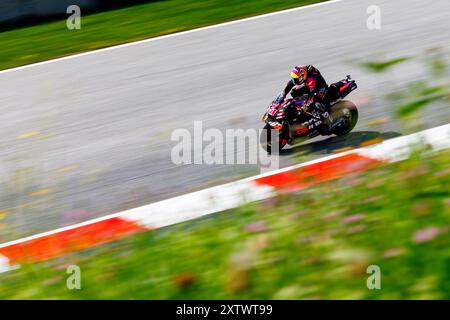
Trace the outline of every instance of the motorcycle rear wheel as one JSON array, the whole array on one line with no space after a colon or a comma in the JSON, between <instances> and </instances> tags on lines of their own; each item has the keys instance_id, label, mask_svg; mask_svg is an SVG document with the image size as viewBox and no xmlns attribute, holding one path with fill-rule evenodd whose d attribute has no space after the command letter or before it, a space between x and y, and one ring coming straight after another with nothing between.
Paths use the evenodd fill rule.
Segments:
<instances>
[{"instance_id":1,"label":"motorcycle rear wheel","mask_svg":"<svg viewBox=\"0 0 450 320\"><path fill-rule=\"evenodd\" d=\"M358 118L358 111L356 105L352 102L347 100L343 100L332 107L330 111L333 121L332 127L337 126L332 129L332 133L338 136L342 136L346 135L352 131L356 125Z\"/></svg>"}]
</instances>

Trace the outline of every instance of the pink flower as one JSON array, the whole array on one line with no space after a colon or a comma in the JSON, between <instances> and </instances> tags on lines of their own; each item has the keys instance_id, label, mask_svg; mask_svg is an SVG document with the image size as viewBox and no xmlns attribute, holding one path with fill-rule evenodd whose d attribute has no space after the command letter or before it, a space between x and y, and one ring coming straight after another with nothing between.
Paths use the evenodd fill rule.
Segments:
<instances>
[{"instance_id":1,"label":"pink flower","mask_svg":"<svg viewBox=\"0 0 450 320\"><path fill-rule=\"evenodd\" d=\"M346 210L336 210L329 213L325 216L322 218L326 221L331 221L336 219L340 217L345 211Z\"/></svg>"},{"instance_id":2,"label":"pink flower","mask_svg":"<svg viewBox=\"0 0 450 320\"><path fill-rule=\"evenodd\" d=\"M57 270L65 270L72 264L66 263L68 264L63 264L55 266L54 269Z\"/></svg>"},{"instance_id":3,"label":"pink flower","mask_svg":"<svg viewBox=\"0 0 450 320\"><path fill-rule=\"evenodd\" d=\"M253 223L248 224L245 228L246 231L255 233L258 232L263 232L268 230L266 223L263 221L258 221Z\"/></svg>"},{"instance_id":4,"label":"pink flower","mask_svg":"<svg viewBox=\"0 0 450 320\"><path fill-rule=\"evenodd\" d=\"M449 175L450 175L450 168L446 168L446 169L441 170L435 173L434 175L438 177Z\"/></svg>"},{"instance_id":5,"label":"pink flower","mask_svg":"<svg viewBox=\"0 0 450 320\"><path fill-rule=\"evenodd\" d=\"M412 241L415 243L421 243L433 240L433 239L439 235L441 231L439 228L435 227L430 227L418 230L417 230L413 236Z\"/></svg>"},{"instance_id":6,"label":"pink flower","mask_svg":"<svg viewBox=\"0 0 450 320\"><path fill-rule=\"evenodd\" d=\"M366 225L360 224L362 225L357 225L351 228L347 231L347 234L354 234L359 233L365 230L366 229Z\"/></svg>"},{"instance_id":7,"label":"pink flower","mask_svg":"<svg viewBox=\"0 0 450 320\"><path fill-rule=\"evenodd\" d=\"M343 221L345 223L352 223L363 219L367 215L363 214L356 214L344 218Z\"/></svg>"},{"instance_id":8,"label":"pink flower","mask_svg":"<svg viewBox=\"0 0 450 320\"><path fill-rule=\"evenodd\" d=\"M377 196L372 196L367 198L362 202L364 203L368 203L379 202L383 200L384 198L384 197L380 195L375 195Z\"/></svg>"},{"instance_id":9,"label":"pink flower","mask_svg":"<svg viewBox=\"0 0 450 320\"><path fill-rule=\"evenodd\" d=\"M401 248L391 248L393 249L389 249L383 253L383 256L387 258L395 257L400 255L405 251Z\"/></svg>"},{"instance_id":10,"label":"pink flower","mask_svg":"<svg viewBox=\"0 0 450 320\"><path fill-rule=\"evenodd\" d=\"M53 278L47 279L42 282L42 285L47 286L53 285L60 282L64 282L64 277L60 276L54 276Z\"/></svg>"}]
</instances>

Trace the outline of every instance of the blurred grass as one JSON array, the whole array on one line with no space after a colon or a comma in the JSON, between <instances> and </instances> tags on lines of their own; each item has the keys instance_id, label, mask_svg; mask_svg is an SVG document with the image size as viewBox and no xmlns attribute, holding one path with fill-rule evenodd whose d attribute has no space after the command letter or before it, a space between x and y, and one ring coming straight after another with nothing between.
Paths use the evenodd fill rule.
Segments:
<instances>
[{"instance_id":1,"label":"blurred grass","mask_svg":"<svg viewBox=\"0 0 450 320\"><path fill-rule=\"evenodd\" d=\"M441 101L446 99L450 101L450 85L439 85L429 86L426 82L422 81L423 82L416 82L410 85L409 95L405 94L403 97L399 95L400 101L394 108L396 111L398 117L403 118L407 117L422 109L428 105L436 101Z\"/></svg>"},{"instance_id":2,"label":"blurred grass","mask_svg":"<svg viewBox=\"0 0 450 320\"><path fill-rule=\"evenodd\" d=\"M245 299L450 299L450 293L450 167L450 150L445 150L428 158L416 154L409 160L321 185L298 194L280 195L276 198L201 219L158 230L40 264L23 266L21 269L0 274L0 299L118 299L224 299L228 298ZM65 267L76 263L81 269L81 290L67 290ZM367 267L374 264L381 268L381 290L370 290L366 288Z\"/></svg>"},{"instance_id":3,"label":"blurred grass","mask_svg":"<svg viewBox=\"0 0 450 320\"><path fill-rule=\"evenodd\" d=\"M385 61L379 60L381 61L364 61L360 63L360 66L371 72L376 73L381 73L386 71L396 65L407 61L410 60L410 57L399 57L401 58L397 58Z\"/></svg>"},{"instance_id":4,"label":"blurred grass","mask_svg":"<svg viewBox=\"0 0 450 320\"><path fill-rule=\"evenodd\" d=\"M427 70L427 78L413 81L402 87L401 88L383 95L387 100L388 103L393 105L393 118L401 120L403 127L410 131L417 131L422 130L426 127L424 124L424 112L427 112L426 107L435 104L447 105L450 100L450 83L447 75L448 67L445 56L440 48L435 47L427 50L422 58ZM395 66L420 57L399 57L389 60L378 59L374 60L364 60L357 63L362 69L374 74L385 74L388 70L392 70Z\"/></svg>"},{"instance_id":5,"label":"blurred grass","mask_svg":"<svg viewBox=\"0 0 450 320\"><path fill-rule=\"evenodd\" d=\"M153 37L233 20L241 18L314 3L322 0L230 0L226 1L212 0L167 0L158 2L134 6L122 9L84 16L82 14L80 30L68 30L66 26L66 20L58 21L11 31L0 33L0 42L2 49L0 53L0 69L5 69L59 57Z\"/></svg>"}]
</instances>

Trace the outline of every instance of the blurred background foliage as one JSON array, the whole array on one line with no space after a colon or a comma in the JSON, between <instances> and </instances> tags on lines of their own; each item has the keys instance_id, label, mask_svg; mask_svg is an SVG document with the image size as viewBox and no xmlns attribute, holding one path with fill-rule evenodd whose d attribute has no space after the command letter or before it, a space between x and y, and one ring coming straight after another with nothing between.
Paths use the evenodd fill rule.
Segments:
<instances>
[{"instance_id":1,"label":"blurred background foliage","mask_svg":"<svg viewBox=\"0 0 450 320\"><path fill-rule=\"evenodd\" d=\"M450 84L448 78L445 78L448 69L444 54L437 48L433 48L425 53L423 61L429 74L423 79L417 80L407 84L396 91L388 92L385 96L393 107L394 112L393 117L401 119L407 128L412 117L420 122L414 122L414 130L423 129L423 124L420 120L425 107L429 106L433 102L450 103ZM421 57L399 57L388 60L369 60L360 62L359 66L368 72L380 75L386 73L397 65L414 59L418 59Z\"/></svg>"}]
</instances>

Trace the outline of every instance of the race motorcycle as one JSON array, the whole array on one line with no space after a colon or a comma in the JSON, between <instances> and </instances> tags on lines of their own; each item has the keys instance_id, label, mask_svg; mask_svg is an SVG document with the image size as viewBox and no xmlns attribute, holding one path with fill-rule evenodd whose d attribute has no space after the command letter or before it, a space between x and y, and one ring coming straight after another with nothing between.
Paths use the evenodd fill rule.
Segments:
<instances>
[{"instance_id":1,"label":"race motorcycle","mask_svg":"<svg viewBox=\"0 0 450 320\"><path fill-rule=\"evenodd\" d=\"M328 111L317 94L304 95L290 99L286 99L281 103L273 101L262 118L262 121L266 123L260 137L260 142L263 148L270 154L272 150L272 142L274 138L277 141L279 150L283 149L287 144L292 145L300 143L317 136L321 134L321 127L324 121L329 121L327 124L330 129L327 135L333 134L339 136L347 135L355 126L358 120L358 111L354 103L348 100L343 100L348 94L357 88L356 82L348 74L346 78L331 85L328 90L334 90L334 95L333 99L329 104ZM325 112L329 113L328 119L323 116Z\"/></svg>"}]
</instances>

